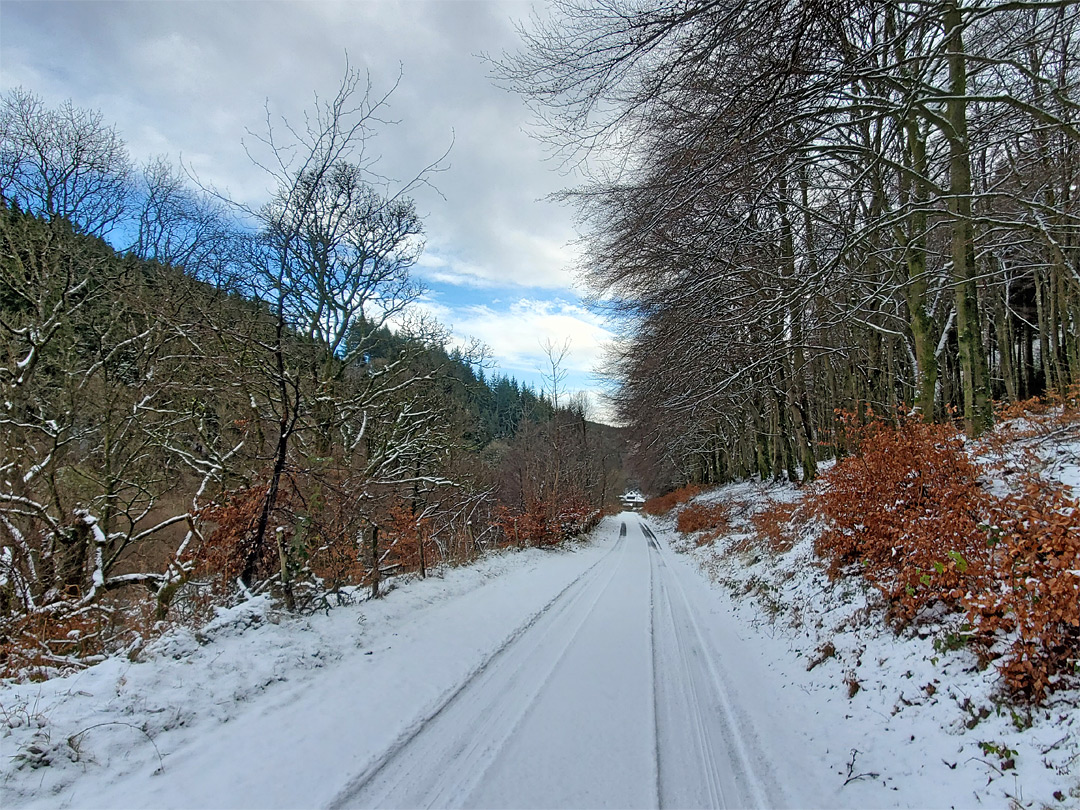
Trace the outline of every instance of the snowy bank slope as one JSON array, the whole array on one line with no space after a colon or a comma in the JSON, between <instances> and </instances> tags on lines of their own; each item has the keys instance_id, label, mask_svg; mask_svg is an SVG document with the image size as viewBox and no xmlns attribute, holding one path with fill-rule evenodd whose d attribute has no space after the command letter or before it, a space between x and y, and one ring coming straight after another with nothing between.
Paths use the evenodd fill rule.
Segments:
<instances>
[{"instance_id":1,"label":"snowy bank slope","mask_svg":"<svg viewBox=\"0 0 1080 810\"><path fill-rule=\"evenodd\" d=\"M385 599L302 618L283 616L261 598L224 613L203 632L203 643L188 631L177 631L156 642L141 663L114 658L75 675L38 684L6 685L0 688L0 805L6 807L313 807L326 805L350 777L360 771L427 715L493 651L605 551L602 543L559 552L533 550L497 555L469 568L452 569L392 591Z\"/></svg>"},{"instance_id":2,"label":"snowy bank slope","mask_svg":"<svg viewBox=\"0 0 1080 810\"><path fill-rule=\"evenodd\" d=\"M806 740L821 756L821 770L835 789L833 805L857 807L1080 807L1080 696L1075 691L1057 693L1040 709L1006 706L999 692L1000 680L994 668L980 669L975 656L962 645L958 618L947 619L898 637L885 626L873 593L861 580L828 580L812 546L814 527L807 527L792 550L775 556L763 550L760 542L748 543L750 515L771 503L794 500L798 494L792 486L739 483L699 496L706 502L725 501L732 506L732 532L703 547L674 531L672 518L656 520L673 546L718 584L716 609L740 629L737 644L742 654L768 661L771 681L759 687L798 696L799 709L783 708L792 724L806 723L805 714L818 718Z\"/></svg>"}]
</instances>

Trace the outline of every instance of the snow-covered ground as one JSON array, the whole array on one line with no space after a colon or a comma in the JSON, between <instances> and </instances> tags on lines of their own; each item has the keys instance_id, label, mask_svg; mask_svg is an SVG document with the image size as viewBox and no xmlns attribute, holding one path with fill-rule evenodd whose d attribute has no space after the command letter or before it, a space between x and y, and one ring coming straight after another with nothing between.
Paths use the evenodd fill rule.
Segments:
<instances>
[{"instance_id":1,"label":"snow-covered ground","mask_svg":"<svg viewBox=\"0 0 1080 810\"><path fill-rule=\"evenodd\" d=\"M285 616L261 598L225 612L199 635L177 630L152 645L138 663L116 658L72 676L37 684L5 685L0 689L0 804L4 807L314 807L327 805L343 786L426 718L499 647L607 550L599 543L560 553L533 550L494 556L472 567L446 570L436 576L407 583L381 599L300 618Z\"/></svg>"},{"instance_id":2,"label":"snow-covered ground","mask_svg":"<svg viewBox=\"0 0 1080 810\"><path fill-rule=\"evenodd\" d=\"M1004 698L997 670L981 666L975 654L964 646L960 616L945 617L937 624L924 624L898 637L885 626L875 591L859 579L830 582L812 548L816 527L804 524L792 549L772 555L750 538L749 516L772 503L794 501L800 493L791 485L744 482L698 496L705 501L727 501L732 512L732 532L702 547L673 531L674 515L660 521L675 548L719 586L722 621L738 628L743 643L771 665L786 690L803 692L806 709L820 716L812 743L822 750L829 773L847 782L836 799L836 805L956 807L1080 807L1080 690L1059 691L1038 709L1012 704ZM1023 473L1033 469L1080 492L1080 425L1063 425L1048 420L1014 420L999 427L1000 442L995 453L976 445L982 462L993 465L987 485L998 494L1015 488Z\"/></svg>"},{"instance_id":3,"label":"snow-covered ground","mask_svg":"<svg viewBox=\"0 0 1080 810\"><path fill-rule=\"evenodd\" d=\"M116 658L66 679L0 687L0 803L3 807L650 806L936 807L1080 805L1077 695L1062 695L1030 717L1014 715L994 699L993 671L979 672L965 650L945 650L935 636L896 639L870 617L858 586L830 587L804 542L779 558L722 553L725 547L695 548L667 529L628 512L604 521L589 542L567 550L508 553L396 588L384 599L301 618L285 616L260 599L226 612L198 635L179 630L153 644L138 663ZM710 495L756 502L791 492L744 484Z\"/></svg>"},{"instance_id":4,"label":"snow-covered ground","mask_svg":"<svg viewBox=\"0 0 1080 810\"><path fill-rule=\"evenodd\" d=\"M857 580L829 582L822 563L813 553L811 527L789 552L775 556L741 544L739 511L746 515L768 503L793 499L797 493L791 486L742 483L702 496L736 503L736 531L712 545L699 546L671 532L672 544L717 584L717 610L738 633L746 653L769 662L770 674L783 694L800 696L801 707L790 719L807 730L807 744L819 750L823 773L840 785L829 806L874 807L1079 807L1080 797L1080 693L1059 691L1042 709L1011 708L1002 698L995 669L980 669L975 655L958 643L959 620L944 621L898 637L885 626L871 590Z\"/></svg>"},{"instance_id":5,"label":"snow-covered ground","mask_svg":"<svg viewBox=\"0 0 1080 810\"><path fill-rule=\"evenodd\" d=\"M762 661L741 658L707 620L712 595L699 576L666 548L635 514L627 514L601 528L594 543L607 552L567 588L436 715L339 794L334 807L728 807L804 805L807 796L831 797L826 786L808 784L807 772L816 770L817 757L790 728L767 717L777 698L759 691Z\"/></svg>"},{"instance_id":6,"label":"snow-covered ground","mask_svg":"<svg viewBox=\"0 0 1080 810\"><path fill-rule=\"evenodd\" d=\"M68 678L4 688L4 806L99 807L517 806L598 807L804 805L809 795L833 805L831 780L816 785L819 752L775 709L784 699L761 686L768 662L740 654L715 616L715 594L702 577L651 533L636 514L606 519L589 543L568 551L511 553L394 590L386 599L300 619L281 616L260 599L226 612L198 635L178 631L154 644L140 663L115 659Z\"/></svg>"}]
</instances>

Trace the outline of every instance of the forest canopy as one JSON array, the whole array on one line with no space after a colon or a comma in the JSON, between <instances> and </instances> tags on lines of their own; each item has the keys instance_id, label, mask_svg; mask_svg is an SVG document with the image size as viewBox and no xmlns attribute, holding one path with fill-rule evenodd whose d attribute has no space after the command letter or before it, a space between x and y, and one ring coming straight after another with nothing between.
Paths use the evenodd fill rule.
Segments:
<instances>
[{"instance_id":1,"label":"forest canopy","mask_svg":"<svg viewBox=\"0 0 1080 810\"><path fill-rule=\"evenodd\" d=\"M845 452L837 413L915 413L930 421L958 420L972 437L991 426L993 401L1013 402L1049 392L1064 394L1080 381L1080 211L1078 207L1080 7L1069 2L836 2L784 3L726 0L656 2L560 0L521 31L527 45L498 66L502 81L528 98L553 149L590 179L564 195L580 212L587 250L581 269L597 300L621 317L626 338L611 359L618 413L632 431L637 469L649 490L746 476L812 478L819 458Z\"/></svg>"}]
</instances>

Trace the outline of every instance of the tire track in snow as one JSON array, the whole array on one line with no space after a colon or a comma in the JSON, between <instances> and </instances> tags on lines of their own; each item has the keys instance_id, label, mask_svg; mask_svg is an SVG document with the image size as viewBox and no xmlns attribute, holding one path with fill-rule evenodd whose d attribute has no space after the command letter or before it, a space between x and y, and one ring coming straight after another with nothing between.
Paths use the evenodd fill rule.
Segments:
<instances>
[{"instance_id":1,"label":"tire track in snow","mask_svg":"<svg viewBox=\"0 0 1080 810\"><path fill-rule=\"evenodd\" d=\"M764 759L748 750L753 744L752 730L739 720L731 704L723 678L717 670L718 654L707 642L679 576L667 563L667 552L644 521L640 526L649 543L654 582L654 626L659 635L658 648L665 651L657 657L658 678L657 695L658 775L660 806L755 807L775 806L779 803L752 763ZM696 769L686 769L690 762L696 763Z\"/></svg>"},{"instance_id":2,"label":"tire track in snow","mask_svg":"<svg viewBox=\"0 0 1080 810\"><path fill-rule=\"evenodd\" d=\"M662 760L660 748L661 742L658 678L659 666L657 640L657 580L655 567L650 561L649 580L649 618L650 624L649 629L651 664L651 679L650 688L652 697L653 743L655 806L659 808L663 807L663 783Z\"/></svg>"},{"instance_id":3,"label":"tire track in snow","mask_svg":"<svg viewBox=\"0 0 1080 810\"><path fill-rule=\"evenodd\" d=\"M527 660L516 663L509 660L500 663L500 667L510 667L512 671L502 690L502 700L492 701L487 692L493 685L476 684L481 705L474 707L482 711L485 704L493 709L487 716L496 718L484 721L483 727L474 727L473 735L474 743L463 757L455 756L450 764L466 776L464 780L452 780L442 783L441 787L424 806L431 807L458 806L466 800L471 792L497 764L506 743L526 720L554 675L558 670L617 573L620 560L614 564L610 573L587 606L579 615L571 631L557 645L557 653L552 657L540 638L536 640ZM538 658L539 669L545 673L540 679L532 678L533 685L518 694L515 686L522 680L518 670L529 670L528 664ZM560 616L571 615L576 604L568 601L552 619L546 630L549 634L554 633ZM617 546L625 553L625 542L620 539ZM515 651L514 658L519 657L519 651ZM498 683L498 675L492 679ZM580 601L585 601L583 594Z\"/></svg>"},{"instance_id":4,"label":"tire track in snow","mask_svg":"<svg viewBox=\"0 0 1080 810\"><path fill-rule=\"evenodd\" d=\"M611 550L574 579L494 650L434 711L407 730L386 752L341 790L328 807L437 807L461 805L498 757L499 751L524 719L614 578L621 559L604 566L614 554L625 555L626 539L623 531ZM559 620L575 612L585 603L568 635ZM469 729L468 739L462 738L461 729Z\"/></svg>"},{"instance_id":5,"label":"tire track in snow","mask_svg":"<svg viewBox=\"0 0 1080 810\"><path fill-rule=\"evenodd\" d=\"M769 768L747 719L739 714L726 687L722 664L701 626L681 575L664 543L640 520L640 535L623 524L612 548L528 619L432 712L340 791L331 806L432 807L536 802L567 806L617 804L726 807L774 806L783 802L773 780L760 778ZM599 773L583 783L574 759L536 771L535 746L558 741L550 732L587 737L595 724L604 725L607 714L592 714L601 702L609 706L604 712L637 714L640 720L618 728L633 729L627 758L611 763L631 780L620 784ZM604 682L589 674L589 651L595 643L607 648L624 669L599 669L622 683L622 672L642 684L611 704L611 694L594 691ZM573 789L553 792L530 777L529 769L555 780L569 779ZM610 648L602 639L611 632L621 639ZM640 628L640 643L634 640L633 627Z\"/></svg>"},{"instance_id":6,"label":"tire track in snow","mask_svg":"<svg viewBox=\"0 0 1080 810\"><path fill-rule=\"evenodd\" d=\"M669 576L654 538L649 536L650 558L656 592L654 604L654 624L660 636L660 649L665 649L667 660L660 656L660 680L656 687L658 708L657 727L660 754L658 762L659 806L686 806L727 807L722 778L718 770L717 752L705 724L710 707L701 694L701 687L685 640L675 617L665 578ZM665 768L665 760L680 741L678 763ZM692 763L695 767L688 774L684 767Z\"/></svg>"}]
</instances>

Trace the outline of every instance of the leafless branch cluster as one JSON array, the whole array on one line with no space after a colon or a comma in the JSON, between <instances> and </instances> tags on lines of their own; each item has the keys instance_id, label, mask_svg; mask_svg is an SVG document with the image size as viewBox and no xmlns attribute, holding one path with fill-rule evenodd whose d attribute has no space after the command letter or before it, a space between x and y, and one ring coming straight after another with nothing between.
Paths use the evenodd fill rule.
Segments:
<instances>
[{"instance_id":1,"label":"leafless branch cluster","mask_svg":"<svg viewBox=\"0 0 1080 810\"><path fill-rule=\"evenodd\" d=\"M665 483L751 474L812 476L820 454L841 451L835 411L917 409L929 420L960 415L972 436L991 424L991 401L1065 390L1080 379L1080 209L1077 205L1080 11L1066 2L746 2L699 0L679 3L559 0L551 13L522 30L527 47L498 66L502 79L533 102L553 147L588 173L589 181L562 196L580 210L588 247L582 270L599 303L620 317L627 334L610 361L621 385L616 397L622 417L637 428L640 460Z\"/></svg>"}]
</instances>

